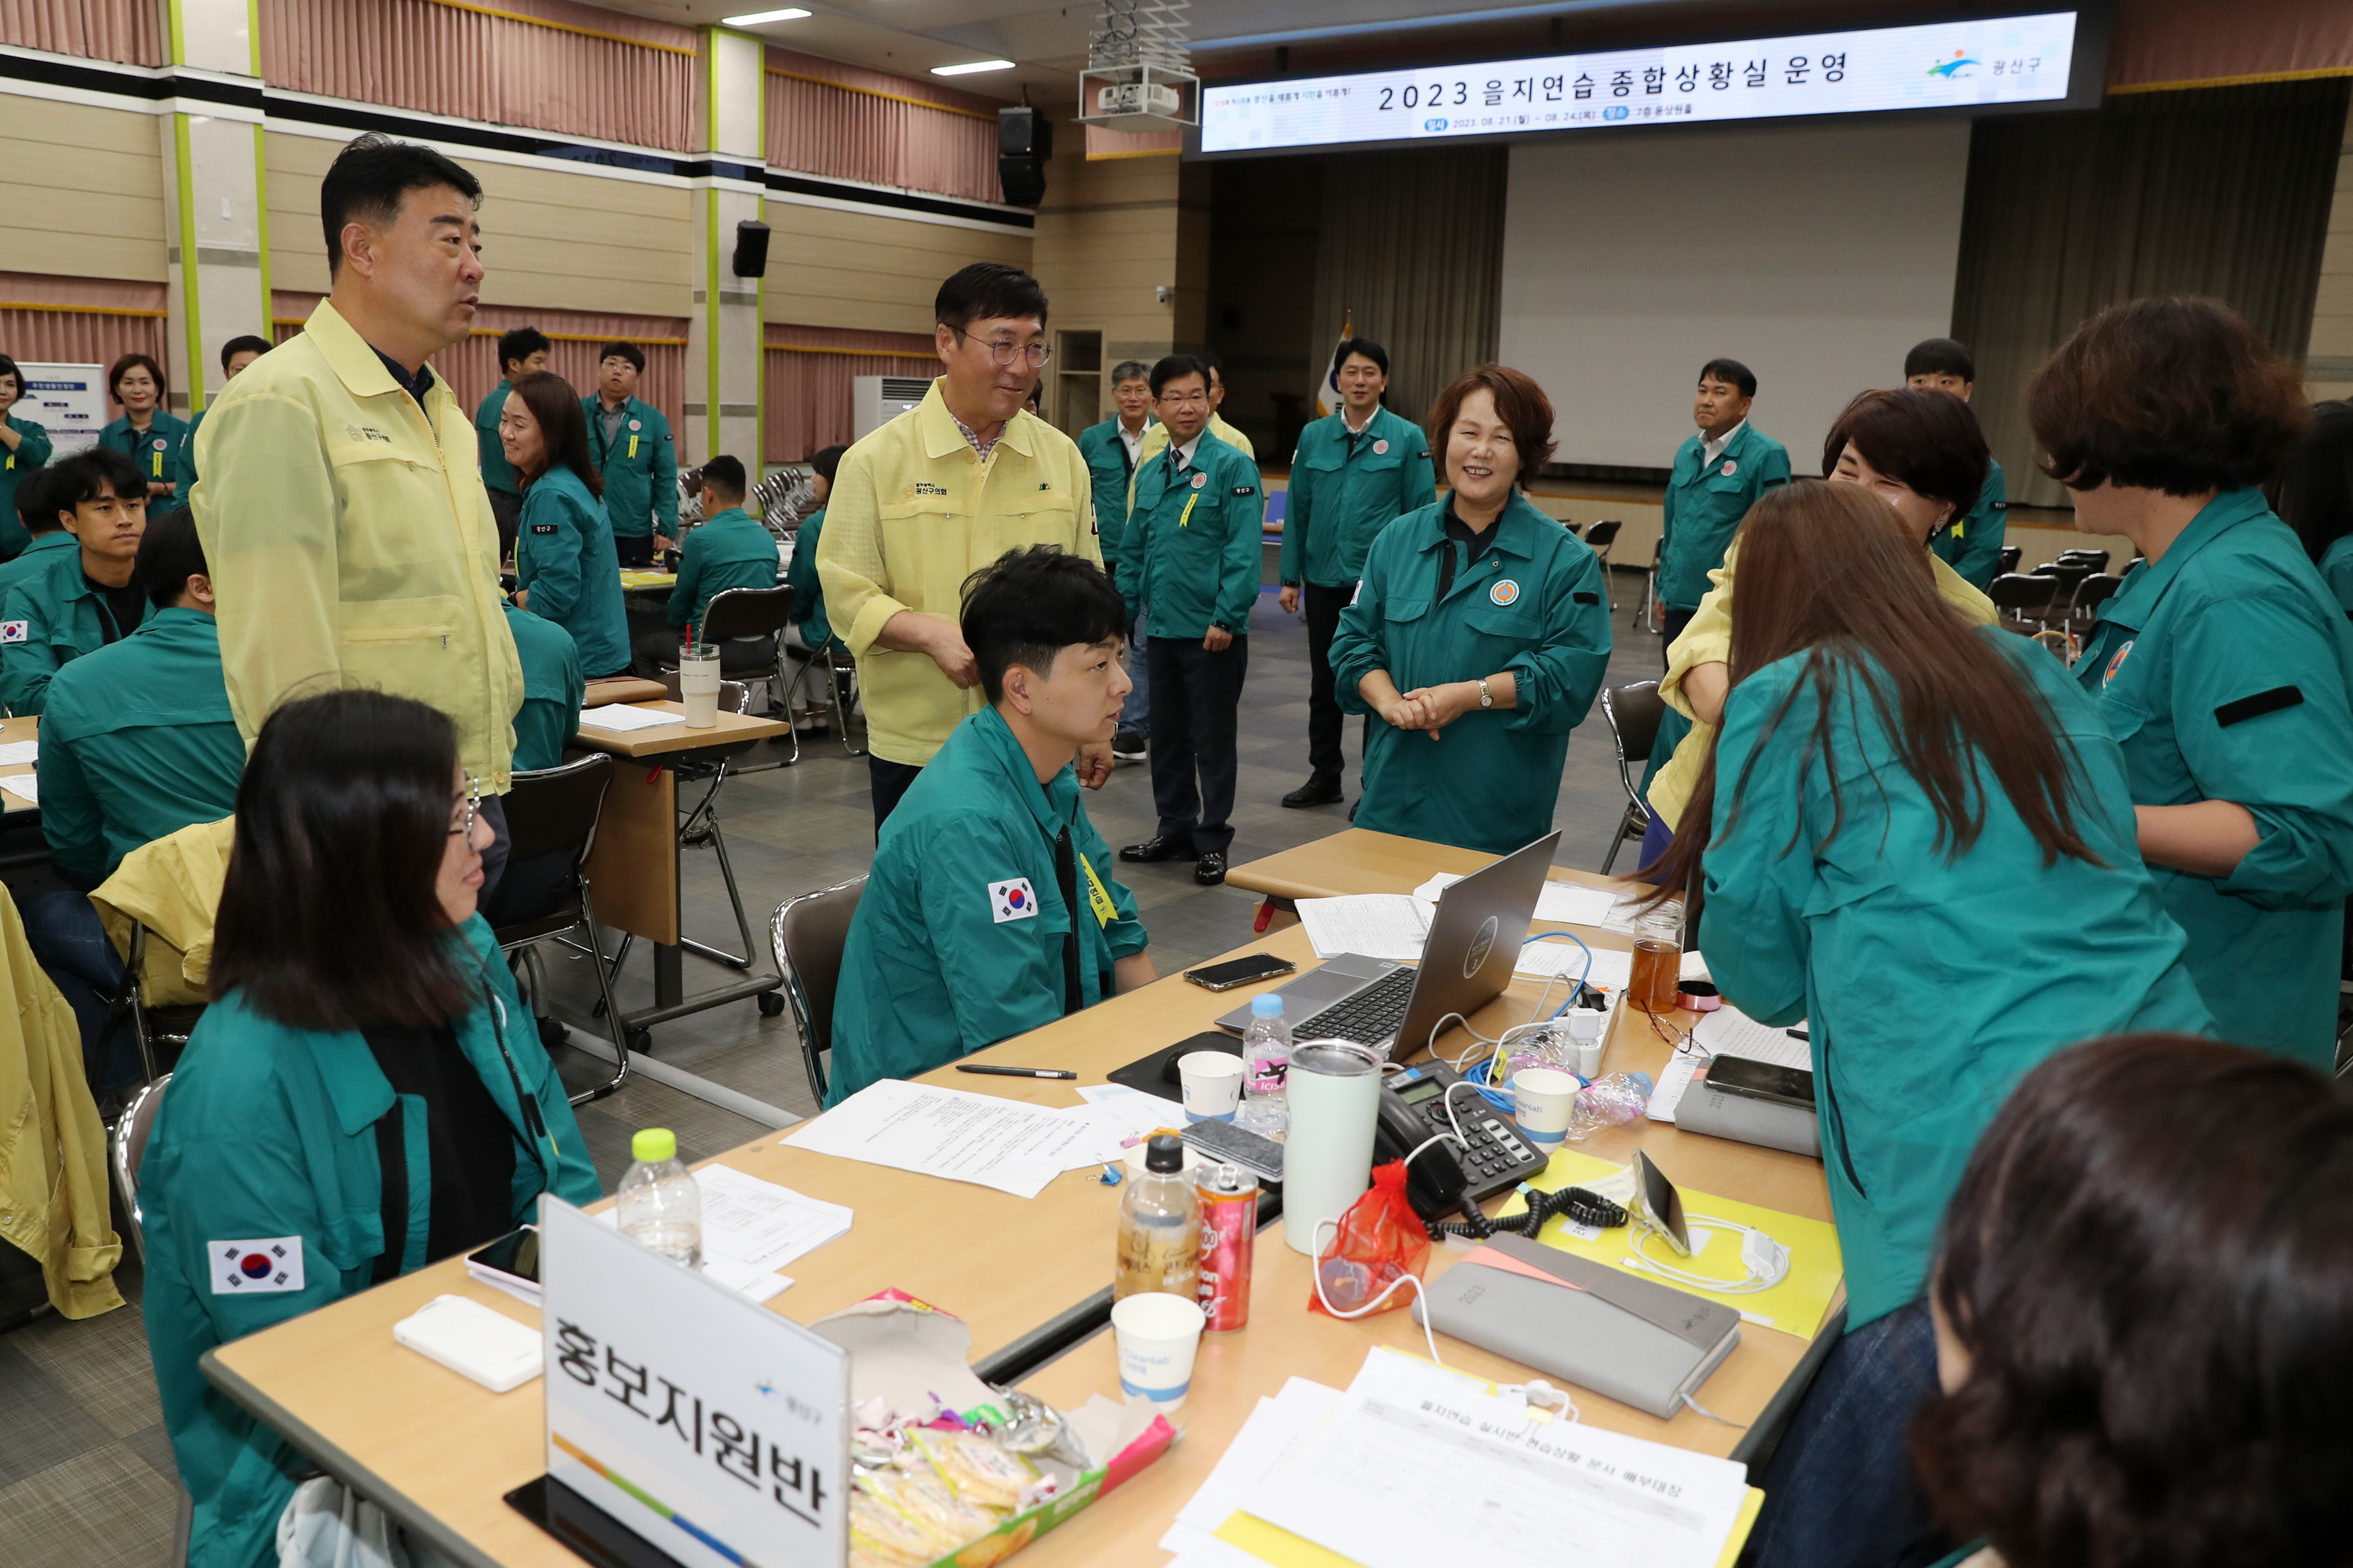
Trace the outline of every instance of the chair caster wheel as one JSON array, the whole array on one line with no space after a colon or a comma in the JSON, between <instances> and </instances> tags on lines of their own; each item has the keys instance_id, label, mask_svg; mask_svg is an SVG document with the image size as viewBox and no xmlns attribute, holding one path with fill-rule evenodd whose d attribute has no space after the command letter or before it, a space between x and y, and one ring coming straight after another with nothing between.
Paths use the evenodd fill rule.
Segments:
<instances>
[{"instance_id":1,"label":"chair caster wheel","mask_svg":"<svg viewBox=\"0 0 2353 1568\"><path fill-rule=\"evenodd\" d=\"M654 1043L649 1029L638 1028L628 1030L625 1035L629 1050L640 1054L650 1054Z\"/></svg>"},{"instance_id":2,"label":"chair caster wheel","mask_svg":"<svg viewBox=\"0 0 2353 1568\"><path fill-rule=\"evenodd\" d=\"M759 993L756 999L760 1014L765 1017L778 1017L786 1012L786 1000L779 992L770 991Z\"/></svg>"}]
</instances>

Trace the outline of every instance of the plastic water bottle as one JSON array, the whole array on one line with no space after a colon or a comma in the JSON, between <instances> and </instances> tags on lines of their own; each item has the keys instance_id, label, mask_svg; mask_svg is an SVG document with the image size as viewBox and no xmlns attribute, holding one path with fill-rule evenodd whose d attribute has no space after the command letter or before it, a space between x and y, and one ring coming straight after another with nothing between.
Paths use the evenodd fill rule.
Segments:
<instances>
[{"instance_id":1,"label":"plastic water bottle","mask_svg":"<svg viewBox=\"0 0 2353 1568\"><path fill-rule=\"evenodd\" d=\"M1245 1065L1243 1098L1236 1120L1240 1126L1267 1137L1281 1137L1288 1128L1285 1082L1293 1042L1280 995L1263 992L1251 1000L1251 1017L1244 1034L1241 1053Z\"/></svg>"},{"instance_id":2,"label":"plastic water bottle","mask_svg":"<svg viewBox=\"0 0 2353 1568\"><path fill-rule=\"evenodd\" d=\"M1200 1197L1184 1171L1185 1150L1178 1137L1156 1133L1146 1142L1145 1174L1126 1183L1121 1201L1115 1252L1114 1300L1145 1292L1173 1294L1192 1302L1198 1296L1201 1216Z\"/></svg>"},{"instance_id":3,"label":"plastic water bottle","mask_svg":"<svg viewBox=\"0 0 2353 1568\"><path fill-rule=\"evenodd\" d=\"M630 1148L635 1160L619 1183L616 1202L620 1232L688 1267L700 1267L702 1249L702 1216L699 1187L691 1172L677 1157L677 1139L671 1128L651 1128L635 1132Z\"/></svg>"}]
</instances>

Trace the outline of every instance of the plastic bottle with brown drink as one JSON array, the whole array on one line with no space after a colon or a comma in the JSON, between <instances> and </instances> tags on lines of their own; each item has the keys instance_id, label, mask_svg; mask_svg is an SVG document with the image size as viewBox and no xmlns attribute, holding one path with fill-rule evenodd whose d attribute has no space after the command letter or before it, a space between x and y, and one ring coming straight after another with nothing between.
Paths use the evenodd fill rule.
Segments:
<instances>
[{"instance_id":1,"label":"plastic bottle with brown drink","mask_svg":"<svg viewBox=\"0 0 2353 1568\"><path fill-rule=\"evenodd\" d=\"M1176 1135L1162 1133L1151 1137L1146 1146L1145 1174L1125 1183L1121 1201L1115 1258L1114 1300L1145 1292L1167 1293L1193 1301L1198 1295L1201 1222L1200 1197L1184 1171L1184 1147Z\"/></svg>"},{"instance_id":2,"label":"plastic bottle with brown drink","mask_svg":"<svg viewBox=\"0 0 2353 1568\"><path fill-rule=\"evenodd\" d=\"M1672 1012L1677 1008L1682 952L1682 932L1679 914L1656 910L1637 920L1628 994L1636 1008L1655 1014Z\"/></svg>"}]
</instances>

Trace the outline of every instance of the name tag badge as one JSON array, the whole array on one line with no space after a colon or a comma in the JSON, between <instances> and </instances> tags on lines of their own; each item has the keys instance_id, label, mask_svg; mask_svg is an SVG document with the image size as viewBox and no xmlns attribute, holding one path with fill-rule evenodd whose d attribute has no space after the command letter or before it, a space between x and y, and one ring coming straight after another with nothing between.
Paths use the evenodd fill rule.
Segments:
<instances>
[{"instance_id":1,"label":"name tag badge","mask_svg":"<svg viewBox=\"0 0 2353 1568\"><path fill-rule=\"evenodd\" d=\"M299 1292L304 1288L302 1240L299 1235L272 1238L214 1240L206 1244L212 1262L211 1287L213 1295L230 1295Z\"/></svg>"},{"instance_id":2,"label":"name tag badge","mask_svg":"<svg viewBox=\"0 0 2353 1568\"><path fill-rule=\"evenodd\" d=\"M995 923L1003 924L1011 921L1036 917L1038 910L1034 891L1029 879L1022 877L987 884Z\"/></svg>"},{"instance_id":3,"label":"name tag badge","mask_svg":"<svg viewBox=\"0 0 2353 1568\"><path fill-rule=\"evenodd\" d=\"M532 524L531 532L536 535L554 535L558 531L558 525L554 524Z\"/></svg>"},{"instance_id":4,"label":"name tag badge","mask_svg":"<svg viewBox=\"0 0 2353 1568\"><path fill-rule=\"evenodd\" d=\"M634 459L638 452L638 437L633 433L630 437L627 455L629 459Z\"/></svg>"},{"instance_id":5,"label":"name tag badge","mask_svg":"<svg viewBox=\"0 0 2353 1568\"><path fill-rule=\"evenodd\" d=\"M1089 905L1100 927L1107 927L1117 916L1116 906L1088 858L1082 853L1077 857L1087 882Z\"/></svg>"}]
</instances>

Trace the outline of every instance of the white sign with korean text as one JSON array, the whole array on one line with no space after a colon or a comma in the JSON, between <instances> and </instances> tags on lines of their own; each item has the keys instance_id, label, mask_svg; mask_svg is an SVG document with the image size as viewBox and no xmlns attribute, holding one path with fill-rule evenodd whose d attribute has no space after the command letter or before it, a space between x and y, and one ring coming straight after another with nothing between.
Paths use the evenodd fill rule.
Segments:
<instances>
[{"instance_id":1,"label":"white sign with korean text","mask_svg":"<svg viewBox=\"0 0 2353 1568\"><path fill-rule=\"evenodd\" d=\"M1416 69L1203 88L1200 149L1205 153L1494 135L1537 132L2059 101L2067 97L2077 29L2077 13L2070 12Z\"/></svg>"},{"instance_id":2,"label":"white sign with korean text","mask_svg":"<svg viewBox=\"0 0 2353 1568\"><path fill-rule=\"evenodd\" d=\"M548 1473L686 1568L839 1568L847 1560L849 1353L840 1347L651 1251L559 1199L545 1197L541 1211Z\"/></svg>"},{"instance_id":3,"label":"white sign with korean text","mask_svg":"<svg viewBox=\"0 0 2353 1568\"><path fill-rule=\"evenodd\" d=\"M10 410L11 415L41 424L53 443L52 461L60 461L95 444L101 430L110 420L104 367L97 365L18 363L24 380L21 398Z\"/></svg>"}]
</instances>

